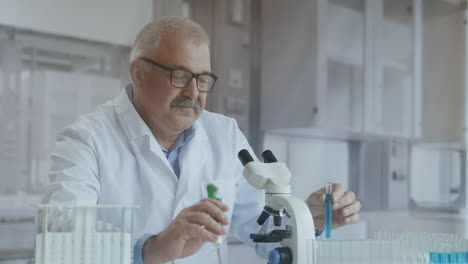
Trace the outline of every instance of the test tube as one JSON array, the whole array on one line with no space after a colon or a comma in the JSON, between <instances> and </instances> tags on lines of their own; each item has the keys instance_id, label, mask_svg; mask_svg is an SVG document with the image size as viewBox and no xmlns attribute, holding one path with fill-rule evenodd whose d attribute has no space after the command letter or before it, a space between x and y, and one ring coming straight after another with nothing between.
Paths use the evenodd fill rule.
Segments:
<instances>
[{"instance_id":1,"label":"test tube","mask_svg":"<svg viewBox=\"0 0 468 264\"><path fill-rule=\"evenodd\" d=\"M219 190L217 186L213 184L209 184L208 186L207 184L207 189L208 197L219 201L223 202L223 199L216 196ZM218 248L222 247L223 243L223 237L221 236L220 235L215 243L214 241L214 245Z\"/></svg>"},{"instance_id":2,"label":"test tube","mask_svg":"<svg viewBox=\"0 0 468 264\"><path fill-rule=\"evenodd\" d=\"M324 232L325 234L325 238L328 239L331 237L332 222L332 218L333 200L332 202L333 187L332 183L328 183L326 187L325 209L325 228Z\"/></svg>"},{"instance_id":3,"label":"test tube","mask_svg":"<svg viewBox=\"0 0 468 264\"><path fill-rule=\"evenodd\" d=\"M221 251L223 244L223 237L221 236L219 236L216 242L213 243L213 244L216 248L218 260L218 264L220 264L224 263L223 258ZM223 202L223 199L216 196L219 190L217 186L213 184L209 184L208 183L207 188L208 197L219 201Z\"/></svg>"}]
</instances>

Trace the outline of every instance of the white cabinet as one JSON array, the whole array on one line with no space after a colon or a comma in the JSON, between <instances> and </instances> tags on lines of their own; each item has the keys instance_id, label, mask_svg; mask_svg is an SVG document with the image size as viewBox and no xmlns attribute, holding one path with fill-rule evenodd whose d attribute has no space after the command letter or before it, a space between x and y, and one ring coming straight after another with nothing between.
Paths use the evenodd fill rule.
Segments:
<instances>
[{"instance_id":1,"label":"white cabinet","mask_svg":"<svg viewBox=\"0 0 468 264\"><path fill-rule=\"evenodd\" d=\"M422 144L414 147L411 154L411 198L412 203L421 207L450 208L461 208L464 204L464 196L466 192L463 187L463 182L464 170L463 159L465 154L460 146L452 145L430 144Z\"/></svg>"},{"instance_id":2,"label":"white cabinet","mask_svg":"<svg viewBox=\"0 0 468 264\"><path fill-rule=\"evenodd\" d=\"M421 136L423 142L432 143L463 143L466 123L465 105L466 99L466 52L466 20L465 9L455 3L448 3L448 1L424 1L423 45L422 52L423 63L422 72L422 108L423 112L421 125L422 129Z\"/></svg>"},{"instance_id":3,"label":"white cabinet","mask_svg":"<svg viewBox=\"0 0 468 264\"><path fill-rule=\"evenodd\" d=\"M410 163L409 154L410 156L410 145L408 140L398 140L376 141L370 140L355 146L354 150L349 154L359 161L354 164L354 176L352 180L355 185L352 189L357 194L359 201L364 201L366 210L372 210L403 209L408 208L409 181L410 175L409 169Z\"/></svg>"},{"instance_id":4,"label":"white cabinet","mask_svg":"<svg viewBox=\"0 0 468 264\"><path fill-rule=\"evenodd\" d=\"M420 103L420 86L419 82L420 50L421 0L366 0L345 1L341 0L293 1L268 0L263 3L262 18L262 112L262 130L279 130L286 129L303 132L319 130L326 131L341 131L348 135L361 135L372 134L402 137L412 137L418 134L414 124L418 124Z\"/></svg>"}]
</instances>

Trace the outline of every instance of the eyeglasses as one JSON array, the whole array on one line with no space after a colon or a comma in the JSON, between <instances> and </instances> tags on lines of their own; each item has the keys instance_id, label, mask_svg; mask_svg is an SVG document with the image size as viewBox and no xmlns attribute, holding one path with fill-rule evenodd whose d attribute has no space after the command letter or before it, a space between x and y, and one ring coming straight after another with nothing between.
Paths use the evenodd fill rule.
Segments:
<instances>
[{"instance_id":1,"label":"eyeglasses","mask_svg":"<svg viewBox=\"0 0 468 264\"><path fill-rule=\"evenodd\" d=\"M212 90L217 79L217 76L211 73L207 73L197 74L181 69L171 68L156 62L146 57L139 57L138 59L146 62L152 65L160 68L170 72L170 82L172 86L179 88L186 88L191 82L194 77L196 79L197 89L202 92L209 92Z\"/></svg>"}]
</instances>

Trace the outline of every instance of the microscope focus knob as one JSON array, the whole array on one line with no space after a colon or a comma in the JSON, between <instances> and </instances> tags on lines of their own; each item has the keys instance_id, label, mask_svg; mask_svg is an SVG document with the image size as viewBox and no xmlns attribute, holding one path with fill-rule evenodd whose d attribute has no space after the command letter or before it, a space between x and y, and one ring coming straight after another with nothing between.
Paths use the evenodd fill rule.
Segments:
<instances>
[{"instance_id":1,"label":"microscope focus knob","mask_svg":"<svg viewBox=\"0 0 468 264\"><path fill-rule=\"evenodd\" d=\"M292 264L292 253L289 247L279 247L270 252L269 256L269 260L268 264Z\"/></svg>"}]
</instances>

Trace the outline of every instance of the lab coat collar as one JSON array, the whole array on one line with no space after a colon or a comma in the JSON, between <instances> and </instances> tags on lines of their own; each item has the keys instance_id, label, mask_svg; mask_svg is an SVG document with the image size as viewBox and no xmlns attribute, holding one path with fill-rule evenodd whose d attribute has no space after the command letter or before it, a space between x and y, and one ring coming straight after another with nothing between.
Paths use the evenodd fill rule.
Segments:
<instances>
[{"instance_id":1,"label":"lab coat collar","mask_svg":"<svg viewBox=\"0 0 468 264\"><path fill-rule=\"evenodd\" d=\"M133 96L133 83L129 83L122 89L121 93L118 98L117 107L121 114L126 126L128 132L131 138L135 140L142 138L140 137L152 135L151 131L139 114L136 110L129 96Z\"/></svg>"},{"instance_id":2,"label":"lab coat collar","mask_svg":"<svg viewBox=\"0 0 468 264\"><path fill-rule=\"evenodd\" d=\"M145 136L153 137L152 132L136 110L132 102L133 92L133 83L129 83L122 89L121 93L118 98L117 108L121 115L124 122L130 137L135 141ZM193 137L190 141L194 141L195 145L199 146L203 145L208 138L206 132L200 124L200 120L198 118L194 123L190 129L192 129ZM158 154L164 155L159 145L155 146L151 146L152 151Z\"/></svg>"}]
</instances>

